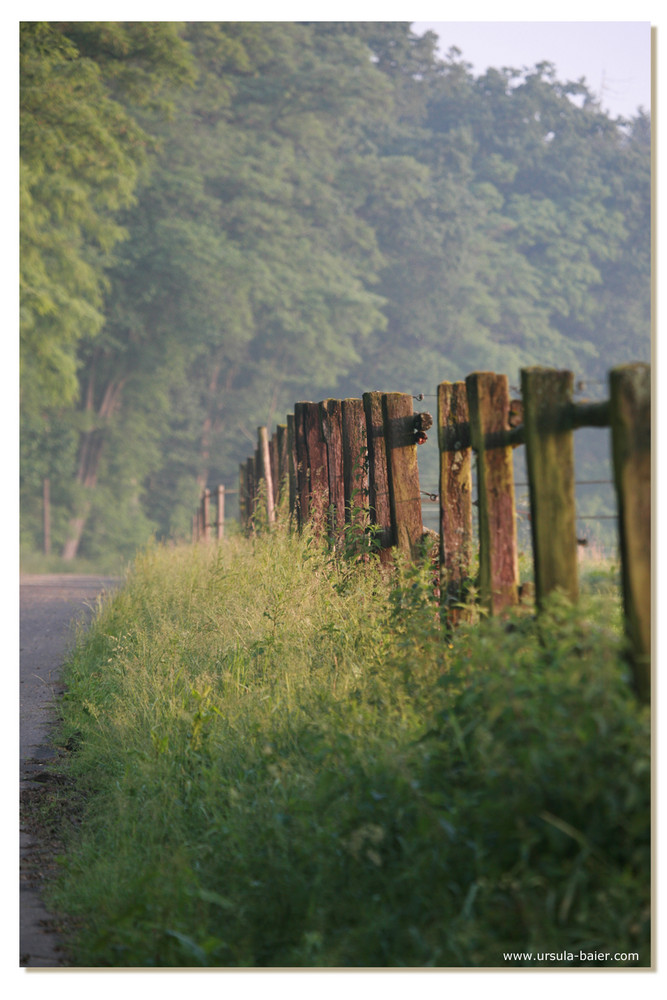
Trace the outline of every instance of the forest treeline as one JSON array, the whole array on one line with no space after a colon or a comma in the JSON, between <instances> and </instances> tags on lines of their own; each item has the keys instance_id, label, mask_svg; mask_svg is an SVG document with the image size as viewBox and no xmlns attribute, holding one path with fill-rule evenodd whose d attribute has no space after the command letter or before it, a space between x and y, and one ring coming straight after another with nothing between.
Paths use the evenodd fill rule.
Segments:
<instances>
[{"instance_id":1,"label":"forest treeline","mask_svg":"<svg viewBox=\"0 0 667 1000\"><path fill-rule=\"evenodd\" d=\"M436 384L481 369L516 374L522 364L568 366L582 378L603 378L613 363L650 358L650 118L642 108L629 121L610 117L583 81L560 82L551 63L475 74L455 47L442 59L435 34L416 35L408 22L25 22L21 24L21 535L25 553L42 547L42 486L50 481L52 546L66 558L128 557L150 537L189 536L192 510L203 485L232 485L260 425L280 422L297 399L358 396L365 390L435 392Z\"/></svg>"}]
</instances>

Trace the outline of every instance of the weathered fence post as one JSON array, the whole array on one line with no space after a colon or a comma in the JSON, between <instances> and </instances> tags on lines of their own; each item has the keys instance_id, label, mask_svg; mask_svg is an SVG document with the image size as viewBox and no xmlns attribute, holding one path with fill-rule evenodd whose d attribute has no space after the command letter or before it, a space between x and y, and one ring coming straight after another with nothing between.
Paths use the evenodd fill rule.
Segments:
<instances>
[{"instance_id":1,"label":"weathered fence post","mask_svg":"<svg viewBox=\"0 0 667 1000\"><path fill-rule=\"evenodd\" d=\"M263 426L258 428L258 447L260 478L264 480L266 497L265 498L268 524L271 525L275 522L275 512L272 473L268 434L267 428Z\"/></svg>"},{"instance_id":2,"label":"weathered fence post","mask_svg":"<svg viewBox=\"0 0 667 1000\"><path fill-rule=\"evenodd\" d=\"M247 519L246 508L247 504L246 495L246 486L245 463L241 463L239 469L239 486L238 490L239 500L239 522L242 528L246 528Z\"/></svg>"},{"instance_id":3,"label":"weathered fence post","mask_svg":"<svg viewBox=\"0 0 667 1000\"><path fill-rule=\"evenodd\" d=\"M390 508L394 540L399 550L411 558L415 558L424 533L422 516L415 427L415 419L412 396L404 393L387 393L382 395L382 409L387 460Z\"/></svg>"},{"instance_id":4,"label":"weathered fence post","mask_svg":"<svg viewBox=\"0 0 667 1000\"><path fill-rule=\"evenodd\" d=\"M443 382L438 387L438 436L440 456L439 490L440 508L440 587L442 612L449 624L454 625L460 621L463 614L464 585L471 573L472 545L472 486L469 413L465 382Z\"/></svg>"},{"instance_id":5,"label":"weathered fence post","mask_svg":"<svg viewBox=\"0 0 667 1000\"><path fill-rule=\"evenodd\" d=\"M351 522L354 517L355 523L363 523L368 493L368 463L366 425L363 399L349 398L342 401L343 478L346 521Z\"/></svg>"},{"instance_id":6,"label":"weathered fence post","mask_svg":"<svg viewBox=\"0 0 667 1000\"><path fill-rule=\"evenodd\" d=\"M326 399L319 404L322 435L325 445L327 457L328 489L328 510L329 530L334 541L338 539L344 527L345 521L345 504L343 470L342 413L341 401L336 399Z\"/></svg>"},{"instance_id":7,"label":"weathered fence post","mask_svg":"<svg viewBox=\"0 0 667 1000\"><path fill-rule=\"evenodd\" d=\"M371 522L379 528L378 539L380 547L380 558L383 563L389 562L391 558L390 548L394 541L390 504L387 460L382 407L382 392L367 392L362 395L366 422L368 461L368 487Z\"/></svg>"},{"instance_id":8,"label":"weathered fence post","mask_svg":"<svg viewBox=\"0 0 667 1000\"><path fill-rule=\"evenodd\" d=\"M210 515L209 511L210 507L210 490L206 488L203 494L201 505L202 535L205 542L210 541Z\"/></svg>"},{"instance_id":9,"label":"weathered fence post","mask_svg":"<svg viewBox=\"0 0 667 1000\"><path fill-rule=\"evenodd\" d=\"M258 516L258 511L261 493L261 482L263 478L262 471L262 462L258 439L258 445L254 451L254 472L253 481L254 495L253 508L254 514Z\"/></svg>"},{"instance_id":10,"label":"weathered fence post","mask_svg":"<svg viewBox=\"0 0 667 1000\"><path fill-rule=\"evenodd\" d=\"M295 433L297 457L298 496L299 506L299 523L302 528L308 521L312 521L315 532L319 534L325 521L325 515L328 504L328 467L326 443L322 434L319 403L300 402L295 405Z\"/></svg>"},{"instance_id":11,"label":"weathered fence post","mask_svg":"<svg viewBox=\"0 0 667 1000\"><path fill-rule=\"evenodd\" d=\"M217 489L217 515L216 520L217 540L221 540L224 536L225 497L225 489L224 485L220 484Z\"/></svg>"},{"instance_id":12,"label":"weathered fence post","mask_svg":"<svg viewBox=\"0 0 667 1000\"><path fill-rule=\"evenodd\" d=\"M245 462L241 464L239 478L239 493L240 497L239 506L239 514L242 527L247 531L251 530L254 516L255 494L255 463L253 458L249 457Z\"/></svg>"},{"instance_id":13,"label":"weathered fence post","mask_svg":"<svg viewBox=\"0 0 667 1000\"><path fill-rule=\"evenodd\" d=\"M326 442L323 436L319 403L312 403L307 405L304 413L309 475L309 518L312 523L316 534L320 534L326 522L326 513L329 502L328 477L328 463Z\"/></svg>"},{"instance_id":14,"label":"weathered fence post","mask_svg":"<svg viewBox=\"0 0 667 1000\"><path fill-rule=\"evenodd\" d=\"M276 441L275 447L277 462L277 470L276 497L276 503L279 504L284 501L284 492L288 489L289 477L288 444L287 425L277 425L275 437Z\"/></svg>"},{"instance_id":15,"label":"weathered fence post","mask_svg":"<svg viewBox=\"0 0 667 1000\"><path fill-rule=\"evenodd\" d=\"M306 441L305 418L305 409L309 404L303 401L295 403L294 418L294 434L296 485L296 506L298 527L302 530L308 520L309 508L309 476L308 455Z\"/></svg>"},{"instance_id":16,"label":"weathered fence post","mask_svg":"<svg viewBox=\"0 0 667 1000\"><path fill-rule=\"evenodd\" d=\"M578 584L573 431L570 416L574 380L572 372L531 366L521 371L524 434L529 484L536 602L539 607L543 606L545 598L555 589L561 589L573 603L578 597Z\"/></svg>"},{"instance_id":17,"label":"weathered fence post","mask_svg":"<svg viewBox=\"0 0 667 1000\"><path fill-rule=\"evenodd\" d=\"M650 366L646 364L630 364L616 367L610 373L610 411L614 473L618 504L618 518L626 630L630 645L630 655L637 691L642 700L649 702L651 690L651 436L651 401Z\"/></svg>"},{"instance_id":18,"label":"weathered fence post","mask_svg":"<svg viewBox=\"0 0 667 1000\"><path fill-rule=\"evenodd\" d=\"M277 518L277 509L279 496L280 481L279 477L278 460L277 431L273 433L268 443L270 464L272 488L272 496L274 509Z\"/></svg>"},{"instance_id":19,"label":"weathered fence post","mask_svg":"<svg viewBox=\"0 0 667 1000\"><path fill-rule=\"evenodd\" d=\"M479 579L481 601L493 615L518 602L518 556L516 530L512 449L508 442L510 400L507 376L486 372L476 372L466 377L472 446L477 453L480 563Z\"/></svg>"},{"instance_id":20,"label":"weathered fence post","mask_svg":"<svg viewBox=\"0 0 667 1000\"><path fill-rule=\"evenodd\" d=\"M295 420L295 416L292 412L287 415L287 452L288 474L289 506L290 515L293 519L293 523L298 524L298 501L296 443Z\"/></svg>"}]
</instances>

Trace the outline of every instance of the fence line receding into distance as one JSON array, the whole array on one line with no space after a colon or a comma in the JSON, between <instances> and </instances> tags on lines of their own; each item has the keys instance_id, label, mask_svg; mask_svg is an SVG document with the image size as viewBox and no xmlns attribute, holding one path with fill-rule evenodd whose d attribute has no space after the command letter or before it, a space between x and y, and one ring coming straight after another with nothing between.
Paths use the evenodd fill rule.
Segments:
<instances>
[{"instance_id":1,"label":"fence line receding into distance","mask_svg":"<svg viewBox=\"0 0 667 1000\"><path fill-rule=\"evenodd\" d=\"M578 575L573 432L580 427L610 427L625 619L636 689L643 700L650 698L651 600L651 414L650 365L639 363L618 366L609 373L609 398L601 402L574 402L574 373L535 366L521 371L521 399L511 399L507 375L476 371L460 382L442 382L437 388L437 437L440 456L438 565L443 619L452 627L465 615L465 593L473 569L472 461L476 459L479 566L476 584L481 604L492 614L499 614L521 600L519 573L512 449L525 445L530 505L535 601L539 612L550 592L559 589L575 602L578 596ZM433 422L429 413L414 413L412 394L366 392L361 399L301 401L270 438L266 428L259 428L257 449L239 468L239 514L242 526L251 531L259 518L270 526L283 509L297 530L309 523L336 544L353 520L368 518L382 563L390 563L395 548L415 560L436 542L423 528L417 451ZM205 492L192 529L194 538L210 538L209 490ZM224 533L224 487L218 487L216 530L219 539Z\"/></svg>"}]
</instances>

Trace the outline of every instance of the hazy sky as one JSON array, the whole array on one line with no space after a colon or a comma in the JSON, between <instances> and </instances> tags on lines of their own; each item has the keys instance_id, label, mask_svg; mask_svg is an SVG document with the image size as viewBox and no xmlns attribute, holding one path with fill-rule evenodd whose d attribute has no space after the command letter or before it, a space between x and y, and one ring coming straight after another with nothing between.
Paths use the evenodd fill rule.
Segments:
<instances>
[{"instance_id":1,"label":"hazy sky","mask_svg":"<svg viewBox=\"0 0 667 1000\"><path fill-rule=\"evenodd\" d=\"M430 29L438 33L442 55L452 46L459 48L465 61L471 63L475 75L481 74L490 66L497 68L508 66L519 69L547 59L555 65L558 79L563 81L585 79L589 89L601 99L603 108L613 115L633 115L640 106L650 111L651 50L649 21L488 21L454 22L416 21L412 29L421 34Z\"/></svg>"}]
</instances>

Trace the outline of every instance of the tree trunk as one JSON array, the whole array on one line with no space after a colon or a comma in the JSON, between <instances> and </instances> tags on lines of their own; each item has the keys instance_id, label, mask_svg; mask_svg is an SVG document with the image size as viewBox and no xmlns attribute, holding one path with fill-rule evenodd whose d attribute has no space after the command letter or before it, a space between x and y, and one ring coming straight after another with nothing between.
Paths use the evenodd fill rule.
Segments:
<instances>
[{"instance_id":1,"label":"tree trunk","mask_svg":"<svg viewBox=\"0 0 667 1000\"><path fill-rule=\"evenodd\" d=\"M107 386L97 414L96 426L90 430L82 432L76 483L85 489L84 498L75 514L69 522L68 534L63 548L62 557L64 561L71 561L76 557L82 536L92 506L92 492L96 486L100 460L102 454L106 427L111 417L119 408L122 389L126 378L111 381ZM95 367L93 363L87 389L85 410L91 414L95 412L93 395Z\"/></svg>"},{"instance_id":2,"label":"tree trunk","mask_svg":"<svg viewBox=\"0 0 667 1000\"><path fill-rule=\"evenodd\" d=\"M221 362L212 365L208 386L208 395L209 401L202 426L201 445L201 461L200 470L197 480L200 493L205 489L208 480L210 461L210 450L211 434L214 422L213 413L216 408L216 403L218 387L218 381L221 369Z\"/></svg>"}]
</instances>

